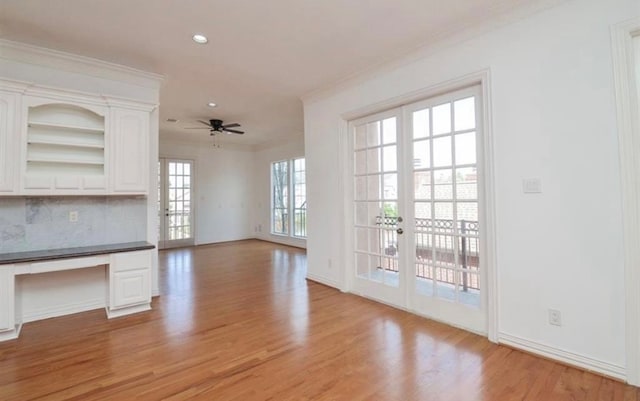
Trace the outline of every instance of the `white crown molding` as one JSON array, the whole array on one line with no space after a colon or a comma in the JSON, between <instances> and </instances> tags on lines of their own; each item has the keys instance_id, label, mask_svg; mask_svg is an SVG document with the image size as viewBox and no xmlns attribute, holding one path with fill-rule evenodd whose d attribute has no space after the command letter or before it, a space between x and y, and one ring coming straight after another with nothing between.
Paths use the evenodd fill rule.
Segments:
<instances>
[{"instance_id":1,"label":"white crown molding","mask_svg":"<svg viewBox=\"0 0 640 401\"><path fill-rule=\"evenodd\" d=\"M304 136L301 132L301 134L294 136L289 136L277 138L252 145L252 149L255 151L260 151L269 149L280 146L289 144L293 142L301 141L304 142Z\"/></svg>"},{"instance_id":2,"label":"white crown molding","mask_svg":"<svg viewBox=\"0 0 640 401\"><path fill-rule=\"evenodd\" d=\"M3 59L50 67L66 71L73 72L100 78L118 81L148 88L159 89L164 79L162 75L148 72L121 65L87 57L8 40L0 38L0 59Z\"/></svg>"},{"instance_id":3,"label":"white crown molding","mask_svg":"<svg viewBox=\"0 0 640 401\"><path fill-rule=\"evenodd\" d=\"M358 71L338 80L304 94L300 98L306 105L323 99L389 72L416 61L427 57L444 49L502 27L516 22L563 3L568 0L541 0L534 2L528 2L501 12L489 10L481 21L468 24L462 28L443 30L425 38L423 45L408 49L402 49L393 56L379 63Z\"/></svg>"},{"instance_id":4,"label":"white crown molding","mask_svg":"<svg viewBox=\"0 0 640 401\"><path fill-rule=\"evenodd\" d=\"M640 155L640 118L638 93L640 82L636 82L634 71L636 60L640 60L640 55L634 55L633 38L640 35L640 17L611 26L611 35L619 146L622 198L625 280L625 329L626 379L629 384L640 385L640 250L637 245L640 241L640 180L638 155Z\"/></svg>"},{"instance_id":5,"label":"white crown molding","mask_svg":"<svg viewBox=\"0 0 640 401\"><path fill-rule=\"evenodd\" d=\"M567 365L574 366L609 377L621 380L626 379L626 373L624 367L579 354L546 345L517 336L505 333L499 333L498 342L507 346L557 361Z\"/></svg>"}]
</instances>

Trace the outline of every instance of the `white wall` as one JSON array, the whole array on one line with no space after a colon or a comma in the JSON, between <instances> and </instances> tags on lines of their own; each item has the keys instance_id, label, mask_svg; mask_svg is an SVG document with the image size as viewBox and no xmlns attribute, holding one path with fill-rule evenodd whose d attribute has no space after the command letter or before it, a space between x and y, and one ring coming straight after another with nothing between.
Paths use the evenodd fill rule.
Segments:
<instances>
[{"instance_id":1,"label":"white wall","mask_svg":"<svg viewBox=\"0 0 640 401\"><path fill-rule=\"evenodd\" d=\"M533 348L550 350L551 354L569 356L601 367L600 371L625 372L624 297L620 180L613 89L609 26L639 14L638 0L575 0L473 38L409 60L368 79L330 94L308 98L305 102L305 125L309 210L308 267L309 275L340 287L344 285L345 265L341 261L343 201L335 193L341 187L338 133L343 123L342 114L485 69L490 69L496 181L499 336L520 340ZM522 178L537 177L542 178L543 194L522 195ZM547 311L550 307L562 311L563 327L548 325Z\"/></svg>"},{"instance_id":2,"label":"white wall","mask_svg":"<svg viewBox=\"0 0 640 401\"><path fill-rule=\"evenodd\" d=\"M251 206L253 179L253 155L250 149L243 150L236 147L228 146L221 148L214 148L212 144L202 143L179 143L160 139L160 157L186 159L195 160L195 184L194 189L195 235L196 245L253 238L251 217L252 215Z\"/></svg>"},{"instance_id":3,"label":"white wall","mask_svg":"<svg viewBox=\"0 0 640 401\"><path fill-rule=\"evenodd\" d=\"M254 236L259 239L304 248L306 248L306 240L287 236L271 234L271 219L271 163L277 161L288 160L305 156L304 138L300 137L285 141L281 141L268 147L257 149L254 154L254 160L253 175L254 179L253 214L253 224L251 228Z\"/></svg>"}]
</instances>

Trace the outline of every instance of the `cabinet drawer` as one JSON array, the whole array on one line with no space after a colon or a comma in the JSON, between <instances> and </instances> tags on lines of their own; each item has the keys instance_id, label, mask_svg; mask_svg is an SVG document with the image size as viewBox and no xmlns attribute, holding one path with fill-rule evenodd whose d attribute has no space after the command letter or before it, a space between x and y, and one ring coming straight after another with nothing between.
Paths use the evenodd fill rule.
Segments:
<instances>
[{"instance_id":1,"label":"cabinet drawer","mask_svg":"<svg viewBox=\"0 0 640 401\"><path fill-rule=\"evenodd\" d=\"M119 272L143 269L151 269L151 252L147 250L142 251L138 251L121 253L111 254L111 262L110 269L114 272Z\"/></svg>"},{"instance_id":2,"label":"cabinet drawer","mask_svg":"<svg viewBox=\"0 0 640 401\"><path fill-rule=\"evenodd\" d=\"M56 176L55 179L55 189L80 189L80 177L74 176Z\"/></svg>"},{"instance_id":3,"label":"cabinet drawer","mask_svg":"<svg viewBox=\"0 0 640 401\"><path fill-rule=\"evenodd\" d=\"M103 256L96 256L94 257L82 257L40 262L34 262L29 264L28 273L31 274L36 274L50 272L61 271L85 268L103 265L108 263L108 258Z\"/></svg>"},{"instance_id":4,"label":"cabinet drawer","mask_svg":"<svg viewBox=\"0 0 640 401\"><path fill-rule=\"evenodd\" d=\"M106 181L105 176L97 176L93 177L89 176L85 176L84 178L83 176L83 188L86 189L106 189Z\"/></svg>"},{"instance_id":5,"label":"cabinet drawer","mask_svg":"<svg viewBox=\"0 0 640 401\"><path fill-rule=\"evenodd\" d=\"M48 176L25 176L24 185L24 189L51 189L53 185L53 178Z\"/></svg>"}]
</instances>

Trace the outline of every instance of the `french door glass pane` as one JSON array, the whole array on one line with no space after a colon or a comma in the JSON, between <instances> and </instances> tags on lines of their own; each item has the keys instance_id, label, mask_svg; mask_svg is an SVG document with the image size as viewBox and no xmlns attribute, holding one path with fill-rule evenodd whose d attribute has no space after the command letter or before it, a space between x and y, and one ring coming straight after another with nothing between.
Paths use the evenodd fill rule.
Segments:
<instances>
[{"instance_id":1,"label":"french door glass pane","mask_svg":"<svg viewBox=\"0 0 640 401\"><path fill-rule=\"evenodd\" d=\"M362 124L355 127L353 132L354 154L353 186L354 190L354 231L356 276L395 287L399 287L398 270L398 257L397 226L399 189L398 184L397 133L396 129L397 123L396 117L392 117Z\"/></svg>"},{"instance_id":2,"label":"french door glass pane","mask_svg":"<svg viewBox=\"0 0 640 401\"><path fill-rule=\"evenodd\" d=\"M159 226L158 235L160 248L171 246L172 241L179 241L192 240L193 236L191 200L191 184L193 169L191 160L173 160L161 158L158 163L158 192Z\"/></svg>"},{"instance_id":3,"label":"french door glass pane","mask_svg":"<svg viewBox=\"0 0 640 401\"><path fill-rule=\"evenodd\" d=\"M168 161L168 196L169 200L168 212L169 216L168 223L169 232L168 240L178 240L191 238L191 223L190 216L191 212L190 205L190 184L191 166L189 161Z\"/></svg>"}]
</instances>

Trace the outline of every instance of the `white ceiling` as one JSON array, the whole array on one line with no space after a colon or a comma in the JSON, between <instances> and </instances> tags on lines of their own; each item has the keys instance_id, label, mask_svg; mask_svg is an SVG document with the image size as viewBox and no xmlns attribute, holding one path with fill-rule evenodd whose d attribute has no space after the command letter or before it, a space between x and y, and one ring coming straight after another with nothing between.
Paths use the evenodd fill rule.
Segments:
<instances>
[{"instance_id":1,"label":"white ceiling","mask_svg":"<svg viewBox=\"0 0 640 401\"><path fill-rule=\"evenodd\" d=\"M380 64L464 28L501 15L516 8L541 2L537 0L268 0L0 0L0 37L104 60L164 75L166 79L161 92L160 121L161 137L182 140L209 140L207 130L187 130L183 128L198 126L197 119L219 118L227 122L238 122L246 132L244 136L228 135L222 140L251 145L303 134L303 117L301 96L332 84L346 77ZM209 44L199 45L190 40L195 32L209 36ZM213 109L206 106L210 100L220 105ZM165 122L169 118L179 118L178 124Z\"/></svg>"}]
</instances>

